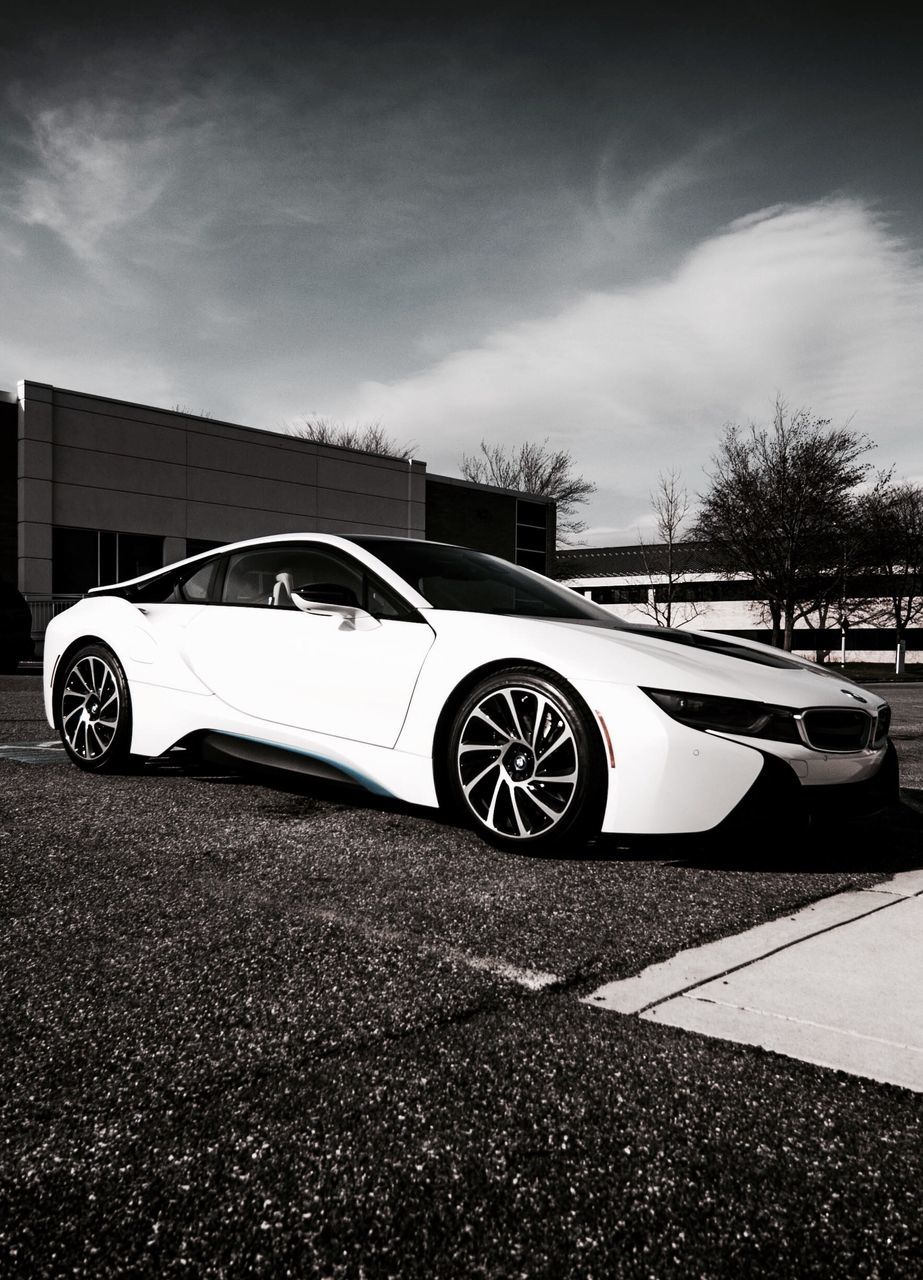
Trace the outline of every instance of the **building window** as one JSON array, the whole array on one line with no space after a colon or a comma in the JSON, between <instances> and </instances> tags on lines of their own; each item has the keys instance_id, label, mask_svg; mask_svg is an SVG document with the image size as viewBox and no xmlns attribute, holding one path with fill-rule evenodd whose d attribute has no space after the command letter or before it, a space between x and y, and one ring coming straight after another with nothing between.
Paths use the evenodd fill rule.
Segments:
<instances>
[{"instance_id":1,"label":"building window","mask_svg":"<svg viewBox=\"0 0 923 1280\"><path fill-rule=\"evenodd\" d=\"M226 544L220 542L201 539L194 539L186 538L185 555L187 558L202 554L218 548Z\"/></svg>"},{"instance_id":2,"label":"building window","mask_svg":"<svg viewBox=\"0 0 923 1280\"><path fill-rule=\"evenodd\" d=\"M516 499L516 540L515 555L516 563L545 574L547 566L547 524L549 505Z\"/></svg>"},{"instance_id":3,"label":"building window","mask_svg":"<svg viewBox=\"0 0 923 1280\"><path fill-rule=\"evenodd\" d=\"M163 563L163 538L149 535L117 533L114 537L116 542L116 581L122 581L140 576L161 567Z\"/></svg>"},{"instance_id":4,"label":"building window","mask_svg":"<svg viewBox=\"0 0 923 1280\"><path fill-rule=\"evenodd\" d=\"M659 602L670 600L674 603L688 602L701 603L733 602L750 601L755 598L756 589L752 581L717 581L677 582L671 587L666 584L658 584L655 588L655 599Z\"/></svg>"},{"instance_id":5,"label":"building window","mask_svg":"<svg viewBox=\"0 0 923 1280\"><path fill-rule=\"evenodd\" d=\"M648 604L649 595L648 588L643 586L613 586L592 588L590 593L592 600L596 603L605 605L622 604Z\"/></svg>"},{"instance_id":6,"label":"building window","mask_svg":"<svg viewBox=\"0 0 923 1280\"><path fill-rule=\"evenodd\" d=\"M54 594L80 594L94 587L137 577L163 566L163 538L159 536L61 527L55 527L53 531L52 552L52 589Z\"/></svg>"}]
</instances>

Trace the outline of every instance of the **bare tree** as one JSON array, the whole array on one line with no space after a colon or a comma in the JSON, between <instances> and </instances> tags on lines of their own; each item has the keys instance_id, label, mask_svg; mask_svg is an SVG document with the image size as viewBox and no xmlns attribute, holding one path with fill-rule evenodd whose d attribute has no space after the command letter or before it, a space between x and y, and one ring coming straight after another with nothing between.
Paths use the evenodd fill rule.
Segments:
<instances>
[{"instance_id":1,"label":"bare tree","mask_svg":"<svg viewBox=\"0 0 923 1280\"><path fill-rule=\"evenodd\" d=\"M681 536L689 518L692 503L677 471L659 472L657 487L649 494L656 521L657 543L646 544L638 532L646 576L651 584L647 603L636 606L659 626L680 627L694 620L702 611L698 603L689 598L690 571L697 549L693 544L681 541Z\"/></svg>"},{"instance_id":2,"label":"bare tree","mask_svg":"<svg viewBox=\"0 0 923 1280\"><path fill-rule=\"evenodd\" d=\"M170 406L173 411L191 416L195 416L206 419L211 419L213 416L211 412L203 410L196 412L188 405L181 402L177 402Z\"/></svg>"},{"instance_id":3,"label":"bare tree","mask_svg":"<svg viewBox=\"0 0 923 1280\"><path fill-rule=\"evenodd\" d=\"M547 438L543 442L528 441L517 446L491 445L482 439L479 454L462 456L460 470L465 478L474 482L494 485L555 499L557 512L557 542L565 544L575 542L587 527L576 513L577 506L587 502L597 485L574 472L575 462L569 451L552 449Z\"/></svg>"},{"instance_id":4,"label":"bare tree","mask_svg":"<svg viewBox=\"0 0 923 1280\"><path fill-rule=\"evenodd\" d=\"M923 621L923 486L910 482L893 482L889 473L879 476L879 484L857 499L857 526L861 534L863 563L872 580L867 584L874 594L851 606L856 620L882 627L893 627L900 661L900 643L905 640L907 629Z\"/></svg>"},{"instance_id":5,"label":"bare tree","mask_svg":"<svg viewBox=\"0 0 923 1280\"><path fill-rule=\"evenodd\" d=\"M840 588L839 530L849 527L853 491L866 475L870 465L860 460L873 444L866 436L844 428L831 428L828 420L815 417L806 408L792 414L782 398L777 398L771 428L727 426L714 459L710 490L703 496L695 537L707 543L720 558L726 572L743 571L753 580L758 598L765 602L771 619L773 644L791 650L795 620L810 603L833 598Z\"/></svg>"},{"instance_id":6,"label":"bare tree","mask_svg":"<svg viewBox=\"0 0 923 1280\"><path fill-rule=\"evenodd\" d=\"M291 434L318 444L336 446L403 460L411 459L416 450L416 445L412 443L400 443L391 436L380 422L350 425L322 416L308 416L303 421L289 426Z\"/></svg>"}]
</instances>

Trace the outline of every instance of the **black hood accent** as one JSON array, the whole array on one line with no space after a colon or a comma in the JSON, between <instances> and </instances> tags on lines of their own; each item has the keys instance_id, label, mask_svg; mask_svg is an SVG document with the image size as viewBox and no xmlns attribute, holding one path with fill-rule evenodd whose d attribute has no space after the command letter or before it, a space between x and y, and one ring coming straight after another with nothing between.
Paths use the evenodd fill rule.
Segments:
<instances>
[{"instance_id":1,"label":"black hood accent","mask_svg":"<svg viewBox=\"0 0 923 1280\"><path fill-rule=\"evenodd\" d=\"M753 649L736 643L730 638L726 639L697 632L687 632L676 629L659 627L655 625L633 624L627 629L632 633L641 634L656 640L702 650L724 656L775 668L802 670L806 669L803 664L785 655Z\"/></svg>"}]
</instances>

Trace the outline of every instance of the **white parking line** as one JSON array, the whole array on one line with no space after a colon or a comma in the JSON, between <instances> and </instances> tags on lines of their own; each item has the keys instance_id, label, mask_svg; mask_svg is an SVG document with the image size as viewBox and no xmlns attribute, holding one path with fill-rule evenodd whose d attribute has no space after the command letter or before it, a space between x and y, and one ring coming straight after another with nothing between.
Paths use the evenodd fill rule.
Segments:
<instances>
[{"instance_id":1,"label":"white parking line","mask_svg":"<svg viewBox=\"0 0 923 1280\"><path fill-rule=\"evenodd\" d=\"M450 949L442 952L445 958L464 964L476 969L492 973L496 976L516 983L530 990L537 991L558 983L560 979L554 974L537 970L520 968L494 957L479 957L460 950Z\"/></svg>"},{"instance_id":2,"label":"white parking line","mask_svg":"<svg viewBox=\"0 0 923 1280\"><path fill-rule=\"evenodd\" d=\"M479 971L488 972L507 981L511 981L532 991L542 990L559 982L559 977L554 974L530 968L520 968L501 958L478 956L457 948L434 944L404 932L369 926L354 918L329 909L318 908L308 910L311 916L342 927L371 941L414 946L430 955L455 964L462 964Z\"/></svg>"},{"instance_id":3,"label":"white parking line","mask_svg":"<svg viewBox=\"0 0 923 1280\"><path fill-rule=\"evenodd\" d=\"M19 763L36 763L49 762L65 758L64 747L58 742L41 744L6 744L0 745L0 758L4 757Z\"/></svg>"}]
</instances>

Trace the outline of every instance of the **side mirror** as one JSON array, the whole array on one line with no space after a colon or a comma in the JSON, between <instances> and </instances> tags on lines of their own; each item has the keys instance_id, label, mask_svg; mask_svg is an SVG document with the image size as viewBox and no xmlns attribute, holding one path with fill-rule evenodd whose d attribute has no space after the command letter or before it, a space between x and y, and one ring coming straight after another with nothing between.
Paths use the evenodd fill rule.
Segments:
<instances>
[{"instance_id":1,"label":"side mirror","mask_svg":"<svg viewBox=\"0 0 923 1280\"><path fill-rule=\"evenodd\" d=\"M317 599L309 598L304 594L305 588L291 590L291 600L300 611L317 616L327 616L341 619L339 630L366 631L377 629L382 624L369 613L356 605L336 603L325 599Z\"/></svg>"},{"instance_id":2,"label":"side mirror","mask_svg":"<svg viewBox=\"0 0 923 1280\"><path fill-rule=\"evenodd\" d=\"M303 598L320 604L327 604L354 608L359 606L359 599L356 593L350 588L342 584L323 582L312 582L295 587L289 584L290 593L294 596L296 592Z\"/></svg>"}]
</instances>

